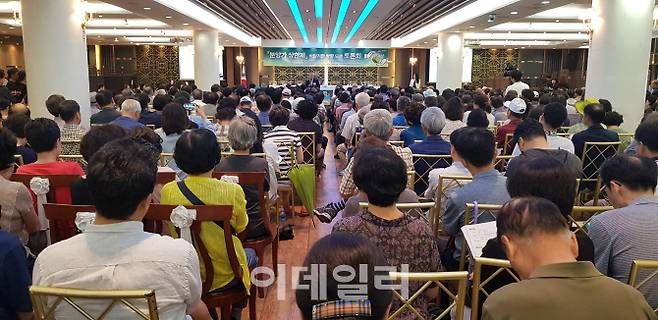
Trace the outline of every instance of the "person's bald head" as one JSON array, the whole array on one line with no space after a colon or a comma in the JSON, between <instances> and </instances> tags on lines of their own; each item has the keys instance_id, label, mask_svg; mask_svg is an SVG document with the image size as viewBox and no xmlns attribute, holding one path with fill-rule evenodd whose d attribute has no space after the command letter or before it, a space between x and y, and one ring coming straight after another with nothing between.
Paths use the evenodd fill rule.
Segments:
<instances>
[{"instance_id":1,"label":"person's bald head","mask_svg":"<svg viewBox=\"0 0 658 320\"><path fill-rule=\"evenodd\" d=\"M20 103L16 103L18 104L14 104L9 108L8 115L18 114L22 114L27 116L29 117L31 116L31 112L28 106L24 104Z\"/></svg>"}]
</instances>

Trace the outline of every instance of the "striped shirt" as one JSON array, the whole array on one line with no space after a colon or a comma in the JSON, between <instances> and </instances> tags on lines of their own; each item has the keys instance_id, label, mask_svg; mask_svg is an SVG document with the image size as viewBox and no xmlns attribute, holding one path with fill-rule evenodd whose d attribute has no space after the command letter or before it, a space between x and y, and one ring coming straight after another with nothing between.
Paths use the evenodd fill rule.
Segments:
<instances>
[{"instance_id":1,"label":"striped shirt","mask_svg":"<svg viewBox=\"0 0 658 320\"><path fill-rule=\"evenodd\" d=\"M300 137L296 131L291 130L285 126L281 125L276 127L264 134L264 141L271 142L277 145L278 152L282 160L279 164L279 172L281 176L286 177L292 163L290 152L290 147L295 146L295 151L302 146Z\"/></svg>"},{"instance_id":2,"label":"striped shirt","mask_svg":"<svg viewBox=\"0 0 658 320\"><path fill-rule=\"evenodd\" d=\"M600 214L594 217L588 227L588 234L593 242L595 250L595 265L600 272L624 283L628 282L632 260L658 260L658 209L658 197L641 197L633 201L626 207L613 210ZM652 308L658 307L658 283L654 281L649 281L639 290L644 294ZM652 272L648 270L639 274L638 282L644 280Z\"/></svg>"}]
</instances>

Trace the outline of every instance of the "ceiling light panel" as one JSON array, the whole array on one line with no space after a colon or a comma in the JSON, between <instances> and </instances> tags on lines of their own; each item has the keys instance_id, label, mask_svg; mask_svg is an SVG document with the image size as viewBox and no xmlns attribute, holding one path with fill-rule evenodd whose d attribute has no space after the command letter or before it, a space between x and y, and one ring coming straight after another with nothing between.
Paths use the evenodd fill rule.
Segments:
<instances>
[{"instance_id":1,"label":"ceiling light panel","mask_svg":"<svg viewBox=\"0 0 658 320\"><path fill-rule=\"evenodd\" d=\"M353 25L351 30L348 34L344 41L344 44L348 44L349 42L356 33L365 20L366 20L371 12L377 4L379 0L368 0L368 1L364 9L359 16L359 17Z\"/></svg>"},{"instance_id":2,"label":"ceiling light panel","mask_svg":"<svg viewBox=\"0 0 658 320\"><path fill-rule=\"evenodd\" d=\"M141 29L94 29L90 28L86 30L86 34L92 36L100 35L121 36L156 36L179 37L191 37L193 34L192 30L159 29L147 29L149 30Z\"/></svg>"},{"instance_id":3,"label":"ceiling light panel","mask_svg":"<svg viewBox=\"0 0 658 320\"><path fill-rule=\"evenodd\" d=\"M335 25L331 41L332 44L335 44L339 35L340 31L341 28L350 5L350 0L341 0L341 2L337 18L336 19Z\"/></svg>"},{"instance_id":4,"label":"ceiling light panel","mask_svg":"<svg viewBox=\"0 0 658 320\"><path fill-rule=\"evenodd\" d=\"M564 40L587 41L589 37L586 33L512 33L464 33L464 40Z\"/></svg>"},{"instance_id":5,"label":"ceiling light panel","mask_svg":"<svg viewBox=\"0 0 658 320\"><path fill-rule=\"evenodd\" d=\"M287 0L287 2L289 6L294 19L298 27L300 33L304 41L307 45L309 44L309 40L308 36L302 16L297 3L297 0Z\"/></svg>"},{"instance_id":6,"label":"ceiling light panel","mask_svg":"<svg viewBox=\"0 0 658 320\"><path fill-rule=\"evenodd\" d=\"M529 22L512 22L501 24L488 28L489 31L524 32L535 32L539 31L554 32L587 32L587 26L582 23L567 23Z\"/></svg>"}]
</instances>

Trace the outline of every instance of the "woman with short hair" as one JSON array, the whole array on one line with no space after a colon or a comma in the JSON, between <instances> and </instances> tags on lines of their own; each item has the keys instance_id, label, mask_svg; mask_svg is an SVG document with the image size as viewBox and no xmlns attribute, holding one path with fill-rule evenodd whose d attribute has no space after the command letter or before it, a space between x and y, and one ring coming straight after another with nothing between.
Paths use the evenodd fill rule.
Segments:
<instances>
[{"instance_id":1,"label":"woman with short hair","mask_svg":"<svg viewBox=\"0 0 658 320\"><path fill-rule=\"evenodd\" d=\"M461 128L466 127L466 125L463 121L464 111L464 107L462 101L457 97L452 97L444 104L443 109L445 113L446 117L446 124L441 133L443 135L449 135L454 131Z\"/></svg>"},{"instance_id":2,"label":"woman with short hair","mask_svg":"<svg viewBox=\"0 0 658 320\"><path fill-rule=\"evenodd\" d=\"M215 171L228 172L265 172L265 183L264 190L270 195L276 195L276 188L277 184L275 175L270 170L268 163L265 159L251 155L249 151L257 141L257 129L254 120L245 116L241 116L232 121L229 127L228 135L228 139L232 149L235 150L233 154L222 158L219 163L215 168ZM243 189L245 193L247 213L249 217L249 223L247 227L247 239L262 237L266 234L265 224L262 218L259 205L259 196L257 186L253 185L243 185Z\"/></svg>"},{"instance_id":3,"label":"woman with short hair","mask_svg":"<svg viewBox=\"0 0 658 320\"><path fill-rule=\"evenodd\" d=\"M382 251L388 266L409 265L409 272L435 272L440 271L440 260L438 248L431 229L427 223L419 218L404 213L397 209L396 203L407 185L407 168L405 162L393 151L383 148L375 148L358 154L354 160L353 174L354 182L360 191L366 195L369 203L368 208L359 215L342 219L335 224L333 232L341 231L361 234L372 241ZM422 313L427 313L427 300L425 295L421 295L411 304ZM420 283L410 283L410 292L414 292L420 287ZM413 316L410 312L404 311L402 317ZM398 301L393 307L400 306Z\"/></svg>"}]
</instances>

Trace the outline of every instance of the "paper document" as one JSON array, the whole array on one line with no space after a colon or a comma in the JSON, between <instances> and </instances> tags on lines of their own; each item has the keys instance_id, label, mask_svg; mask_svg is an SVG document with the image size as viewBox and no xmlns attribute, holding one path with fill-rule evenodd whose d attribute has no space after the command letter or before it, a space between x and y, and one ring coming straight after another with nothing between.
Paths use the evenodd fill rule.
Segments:
<instances>
[{"instance_id":1,"label":"paper document","mask_svg":"<svg viewBox=\"0 0 658 320\"><path fill-rule=\"evenodd\" d=\"M492 220L492 222L483 223L479 224L465 225L461 229L470 251L472 257L480 257L482 254L482 250L488 241L489 240L496 237L497 233L496 222Z\"/></svg>"}]
</instances>

